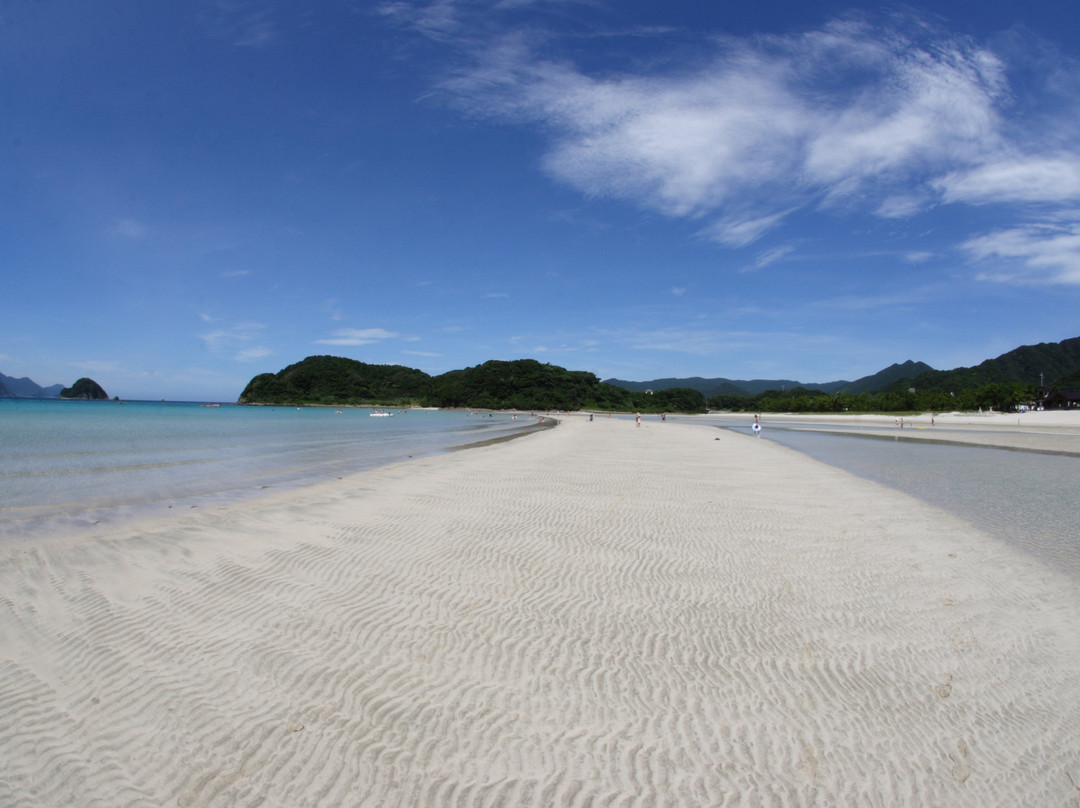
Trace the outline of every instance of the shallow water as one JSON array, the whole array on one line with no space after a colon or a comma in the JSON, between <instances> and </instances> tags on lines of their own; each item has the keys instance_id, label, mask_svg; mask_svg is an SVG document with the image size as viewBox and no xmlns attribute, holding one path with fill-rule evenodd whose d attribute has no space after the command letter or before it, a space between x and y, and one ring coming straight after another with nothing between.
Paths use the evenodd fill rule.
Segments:
<instances>
[{"instance_id":1,"label":"shallow water","mask_svg":"<svg viewBox=\"0 0 1080 808\"><path fill-rule=\"evenodd\" d=\"M370 417L370 410L280 407L201 406L193 403L141 403L0 400L0 537L25 537L50 533L58 528L140 516L169 505L180 507L217 503L272 487L291 486L335 478L380 465L518 431L535 423L532 418L442 411L395 411L395 417Z\"/></svg>"},{"instance_id":2,"label":"shallow water","mask_svg":"<svg viewBox=\"0 0 1080 808\"><path fill-rule=\"evenodd\" d=\"M1058 569L1080 579L1080 458L982 447L900 440L892 437L847 436L770 424L763 436L829 464L911 495L961 518L992 535L1018 547ZM750 433L748 427L735 430Z\"/></svg>"}]
</instances>

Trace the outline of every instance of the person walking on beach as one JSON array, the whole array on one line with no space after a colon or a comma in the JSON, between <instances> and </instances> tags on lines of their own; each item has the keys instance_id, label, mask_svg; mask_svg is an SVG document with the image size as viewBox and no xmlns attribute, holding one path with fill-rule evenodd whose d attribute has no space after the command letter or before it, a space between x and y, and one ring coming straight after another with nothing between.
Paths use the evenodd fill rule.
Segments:
<instances>
[{"instance_id":1,"label":"person walking on beach","mask_svg":"<svg viewBox=\"0 0 1080 808\"><path fill-rule=\"evenodd\" d=\"M755 414L754 419L753 430L755 437L760 437L761 431L760 416Z\"/></svg>"},{"instance_id":2,"label":"person walking on beach","mask_svg":"<svg viewBox=\"0 0 1080 808\"><path fill-rule=\"evenodd\" d=\"M636 426L639 427L641 426L641 419L642 417L640 412L636 413Z\"/></svg>"}]
</instances>

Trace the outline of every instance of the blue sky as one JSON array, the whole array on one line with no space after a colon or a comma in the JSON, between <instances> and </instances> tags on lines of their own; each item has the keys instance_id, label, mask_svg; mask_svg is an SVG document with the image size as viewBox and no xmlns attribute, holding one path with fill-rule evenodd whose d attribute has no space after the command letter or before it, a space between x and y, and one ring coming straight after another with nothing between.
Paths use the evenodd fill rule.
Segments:
<instances>
[{"instance_id":1,"label":"blue sky","mask_svg":"<svg viewBox=\"0 0 1080 808\"><path fill-rule=\"evenodd\" d=\"M250 377L322 353L443 372L493 359L530 358L631 381L673 376L795 379L808 382L854 379L910 358L944 369L974 364L1019 346L1080 336L1080 3L949 2L899 6L857 3L552 0L327 2L43 0L0 7L0 372L49 385L89 376L120 397L234 401Z\"/></svg>"}]
</instances>

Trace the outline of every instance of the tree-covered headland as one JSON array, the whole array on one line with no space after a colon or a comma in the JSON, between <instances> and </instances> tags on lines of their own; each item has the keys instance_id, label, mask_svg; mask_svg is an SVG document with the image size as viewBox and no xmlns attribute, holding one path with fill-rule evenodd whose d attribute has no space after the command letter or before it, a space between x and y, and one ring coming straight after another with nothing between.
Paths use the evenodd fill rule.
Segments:
<instances>
[{"instance_id":1,"label":"tree-covered headland","mask_svg":"<svg viewBox=\"0 0 1080 808\"><path fill-rule=\"evenodd\" d=\"M704 413L706 397L698 391L685 388L673 388L651 393L634 393L600 381L596 375L583 371L574 371L534 360L494 361L432 377L420 370L397 365L375 365L341 357L311 356L276 373L263 373L251 379L238 400L243 404L370 406L396 407L417 406L452 408L537 410L588 410Z\"/></svg>"},{"instance_id":2,"label":"tree-covered headland","mask_svg":"<svg viewBox=\"0 0 1080 808\"><path fill-rule=\"evenodd\" d=\"M86 377L78 379L70 388L64 388L59 394L59 398L70 399L97 400L108 400L108 395L100 385L95 381Z\"/></svg>"}]
</instances>

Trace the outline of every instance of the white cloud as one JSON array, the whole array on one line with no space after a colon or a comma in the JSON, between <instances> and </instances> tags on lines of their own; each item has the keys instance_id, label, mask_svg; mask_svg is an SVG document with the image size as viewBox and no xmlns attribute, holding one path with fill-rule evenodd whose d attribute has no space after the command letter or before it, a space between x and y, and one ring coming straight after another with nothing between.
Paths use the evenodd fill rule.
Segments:
<instances>
[{"instance_id":1,"label":"white cloud","mask_svg":"<svg viewBox=\"0 0 1080 808\"><path fill-rule=\"evenodd\" d=\"M853 28L816 58L834 59L839 71L868 71L871 79L862 83L856 98L830 97L816 109L816 123L821 127L811 138L805 163L808 174L831 194L842 194L865 183L904 178L945 165L975 160L999 139L996 102L1003 90L1002 66L993 55L956 38L920 45L901 36L865 36L873 32Z\"/></svg>"},{"instance_id":2,"label":"white cloud","mask_svg":"<svg viewBox=\"0 0 1080 808\"><path fill-rule=\"evenodd\" d=\"M675 296L680 296L684 295L687 290L686 287L671 287L671 294Z\"/></svg>"},{"instance_id":3,"label":"white cloud","mask_svg":"<svg viewBox=\"0 0 1080 808\"><path fill-rule=\"evenodd\" d=\"M260 346L243 349L238 352L235 358L240 361L247 361L262 358L271 355L272 351L265 347Z\"/></svg>"},{"instance_id":4,"label":"white cloud","mask_svg":"<svg viewBox=\"0 0 1080 808\"><path fill-rule=\"evenodd\" d=\"M1051 158L1032 157L1000 160L965 171L950 172L937 183L945 201L978 204L1005 202L1068 202L1080 200L1080 155L1065 155Z\"/></svg>"},{"instance_id":5,"label":"white cloud","mask_svg":"<svg viewBox=\"0 0 1080 808\"><path fill-rule=\"evenodd\" d=\"M934 258L934 253L927 251L912 251L905 254L904 258L909 262L915 264L924 263Z\"/></svg>"},{"instance_id":6,"label":"white cloud","mask_svg":"<svg viewBox=\"0 0 1080 808\"><path fill-rule=\"evenodd\" d=\"M428 358L437 358L443 355L442 354L434 352L407 350L403 350L402 353L406 355Z\"/></svg>"},{"instance_id":7,"label":"white cloud","mask_svg":"<svg viewBox=\"0 0 1080 808\"><path fill-rule=\"evenodd\" d=\"M382 340L397 337L397 333L378 328L370 328L368 329L340 329L334 332L332 337L324 339L316 340L316 344L321 344L343 346L360 346L370 344Z\"/></svg>"},{"instance_id":8,"label":"white cloud","mask_svg":"<svg viewBox=\"0 0 1080 808\"><path fill-rule=\"evenodd\" d=\"M927 195L921 194L896 194L883 200L874 213L881 218L896 219L908 218L917 214L926 209L928 201Z\"/></svg>"},{"instance_id":9,"label":"white cloud","mask_svg":"<svg viewBox=\"0 0 1080 808\"><path fill-rule=\"evenodd\" d=\"M783 245L765 251L759 254L754 263L754 269L761 269L782 259L789 254L794 251L794 247L790 245Z\"/></svg>"},{"instance_id":10,"label":"white cloud","mask_svg":"<svg viewBox=\"0 0 1080 808\"><path fill-rule=\"evenodd\" d=\"M950 37L916 20L909 34L852 19L799 35L747 39L717 38L712 58L689 69L653 74L590 74L565 61L539 57L521 34L494 39L484 49L468 42L471 63L442 83L441 89L472 115L541 125L550 138L544 165L555 178L590 195L625 199L674 217L721 216L708 232L720 242L735 247L750 243L789 209L824 202L833 204L869 193L881 201L870 207L886 217L909 216L933 198L928 183L948 171L970 171L1004 146L999 107L1007 94L1003 64L994 54L961 37ZM761 212L750 216L731 211L732 206ZM913 181L922 191L910 193Z\"/></svg>"},{"instance_id":11,"label":"white cloud","mask_svg":"<svg viewBox=\"0 0 1080 808\"><path fill-rule=\"evenodd\" d=\"M526 26L504 27L498 3L437 0L428 3L383 5L383 14L455 49L458 66L439 83L436 91L471 116L535 127L547 141L541 165L554 179L588 196L617 199L672 217L704 221L697 234L738 250L783 227L797 210L856 211L894 220L911 218L940 204L1064 205L1080 201L1080 135L1075 124L1080 98L1078 84L1053 79L1076 74L1076 65L1036 43L997 42L998 52L913 13L850 16L798 34L702 38L688 60L673 52L647 62L617 50L621 37L589 31L595 50L589 65L629 65L621 70L585 68L578 39L565 51L556 35ZM1071 231L1021 226L970 239L962 247L976 262L997 262L994 278L1038 277L1047 282L1073 283L1075 268ZM1010 87L1009 77L1028 75L1033 52L1039 51L1038 80ZM766 251L758 257L758 268L786 254Z\"/></svg>"},{"instance_id":12,"label":"white cloud","mask_svg":"<svg viewBox=\"0 0 1080 808\"><path fill-rule=\"evenodd\" d=\"M748 218L729 216L723 218L714 224L702 230L701 234L710 239L732 247L744 247L759 239L764 233L777 225L787 215L793 211L789 210L764 216Z\"/></svg>"},{"instance_id":13,"label":"white cloud","mask_svg":"<svg viewBox=\"0 0 1080 808\"><path fill-rule=\"evenodd\" d=\"M1080 284L1080 218L1070 222L1042 222L997 231L973 238L964 243L963 248L975 262L989 264L989 268L979 277L984 280L1003 281L1028 281L1067 284Z\"/></svg>"}]
</instances>

